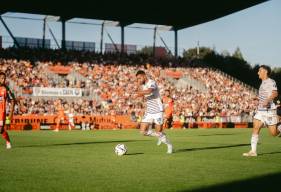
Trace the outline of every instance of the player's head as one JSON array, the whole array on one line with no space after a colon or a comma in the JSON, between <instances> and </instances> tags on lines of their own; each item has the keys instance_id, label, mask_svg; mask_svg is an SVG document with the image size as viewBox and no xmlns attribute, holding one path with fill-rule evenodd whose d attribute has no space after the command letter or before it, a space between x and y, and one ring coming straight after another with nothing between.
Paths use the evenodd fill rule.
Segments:
<instances>
[{"instance_id":1,"label":"player's head","mask_svg":"<svg viewBox=\"0 0 281 192\"><path fill-rule=\"evenodd\" d=\"M0 84L1 86L5 84L6 76L6 74L4 72L0 72Z\"/></svg>"},{"instance_id":2,"label":"player's head","mask_svg":"<svg viewBox=\"0 0 281 192\"><path fill-rule=\"evenodd\" d=\"M170 92L167 88L164 92L164 95L168 97L169 95L170 97Z\"/></svg>"},{"instance_id":3,"label":"player's head","mask_svg":"<svg viewBox=\"0 0 281 192\"><path fill-rule=\"evenodd\" d=\"M56 99L58 100L55 100L55 105L60 105L61 104L61 100L60 99Z\"/></svg>"},{"instance_id":4,"label":"player's head","mask_svg":"<svg viewBox=\"0 0 281 192\"><path fill-rule=\"evenodd\" d=\"M138 70L136 74L137 80L137 82L140 84L145 84L145 83L147 79L145 72L141 70L139 70L139 72Z\"/></svg>"},{"instance_id":5,"label":"player's head","mask_svg":"<svg viewBox=\"0 0 281 192\"><path fill-rule=\"evenodd\" d=\"M259 68L258 74L260 79L264 80L265 79L266 79L270 76L271 72L271 68L269 66L265 65L261 65Z\"/></svg>"}]
</instances>

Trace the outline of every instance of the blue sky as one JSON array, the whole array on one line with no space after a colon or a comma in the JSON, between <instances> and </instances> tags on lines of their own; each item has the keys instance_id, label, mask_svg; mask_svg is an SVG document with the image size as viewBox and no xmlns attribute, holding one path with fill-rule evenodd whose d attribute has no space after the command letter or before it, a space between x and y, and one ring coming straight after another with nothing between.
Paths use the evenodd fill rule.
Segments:
<instances>
[{"instance_id":1,"label":"blue sky","mask_svg":"<svg viewBox=\"0 0 281 192\"><path fill-rule=\"evenodd\" d=\"M237 47L239 47L245 59L251 64L266 64L275 67L281 67L281 10L281 0L272 0L261 4L209 22L178 31L178 44L180 53L185 49L195 47L198 40L201 46L205 46L215 48L217 52L221 53L222 51L226 50L232 54ZM67 23L66 30L67 30L66 39L71 40L87 41L96 42L98 48L100 40L100 25L96 25L103 21L93 20L74 19L73 21L80 21L93 23L90 25L84 25L71 23ZM42 21L38 20L29 20L15 19L3 17L9 27L13 32L15 36L42 38ZM125 43L130 44L136 44L139 48L144 46L153 44L153 25L138 24L134 24L125 29ZM160 35L173 52L174 49L174 33L171 31L159 31ZM61 39L61 22L48 21L48 24L54 33L57 39ZM112 37L116 43L120 43L120 28L107 26L106 30ZM6 16L19 16L42 19L42 15L19 14L13 13L7 13ZM0 35L5 37L9 36L6 30L0 22ZM158 35L156 42L158 46L164 46ZM104 42L111 43L105 32L104 37ZM137 29L132 27L144 27L152 29ZM48 31L46 38L52 38Z\"/></svg>"}]
</instances>

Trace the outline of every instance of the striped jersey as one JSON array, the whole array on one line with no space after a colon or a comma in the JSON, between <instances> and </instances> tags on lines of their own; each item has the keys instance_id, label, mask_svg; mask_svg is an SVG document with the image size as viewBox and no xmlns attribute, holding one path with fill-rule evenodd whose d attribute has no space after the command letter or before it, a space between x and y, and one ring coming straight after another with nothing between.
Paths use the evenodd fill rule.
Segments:
<instances>
[{"instance_id":1,"label":"striped jersey","mask_svg":"<svg viewBox=\"0 0 281 192\"><path fill-rule=\"evenodd\" d=\"M273 79L269 78L265 79L267 80L263 80L260 86L259 91L259 102L258 109L273 109L275 105L274 105L273 101L269 102L268 106L265 108L263 105L264 101L271 96L272 92L273 91L277 91L277 88L276 83Z\"/></svg>"},{"instance_id":2,"label":"striped jersey","mask_svg":"<svg viewBox=\"0 0 281 192\"><path fill-rule=\"evenodd\" d=\"M151 114L153 114L163 112L163 105L161 101L159 90L159 89L155 81L150 79L143 85L143 90L144 90L152 89L153 90L151 94L147 95L145 95L147 106L146 113Z\"/></svg>"}]
</instances>

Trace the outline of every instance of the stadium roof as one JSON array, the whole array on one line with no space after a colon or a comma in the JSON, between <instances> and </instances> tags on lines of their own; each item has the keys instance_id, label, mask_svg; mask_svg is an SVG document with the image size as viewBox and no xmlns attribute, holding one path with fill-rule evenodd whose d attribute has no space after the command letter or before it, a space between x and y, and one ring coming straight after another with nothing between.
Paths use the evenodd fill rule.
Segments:
<instances>
[{"instance_id":1,"label":"stadium roof","mask_svg":"<svg viewBox=\"0 0 281 192\"><path fill-rule=\"evenodd\" d=\"M15 12L36 14L60 16L64 20L68 20L74 18L81 18L107 20L118 21L124 26L136 23L141 23L172 26L176 29L181 29L213 20L250 7L266 1L267 0L210 0L206 1L198 0L187 1L179 0L175 1L163 0L159 1L147 0L133 1L111 0L113 1L106 0L102 1L86 0L81 0L77 1L73 0L59 2L51 0L46 1L42 0L33 1L15 0L7 0L1 3L0 10L0 14L7 12Z\"/></svg>"}]
</instances>

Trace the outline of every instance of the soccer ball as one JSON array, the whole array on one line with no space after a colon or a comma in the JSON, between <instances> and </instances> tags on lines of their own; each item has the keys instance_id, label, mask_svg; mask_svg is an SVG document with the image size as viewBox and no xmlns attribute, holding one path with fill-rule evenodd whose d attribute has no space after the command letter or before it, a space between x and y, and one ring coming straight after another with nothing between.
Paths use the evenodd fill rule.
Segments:
<instances>
[{"instance_id":1,"label":"soccer ball","mask_svg":"<svg viewBox=\"0 0 281 192\"><path fill-rule=\"evenodd\" d=\"M116 155L120 156L125 155L127 151L127 147L123 144L119 144L115 146L115 151Z\"/></svg>"}]
</instances>

